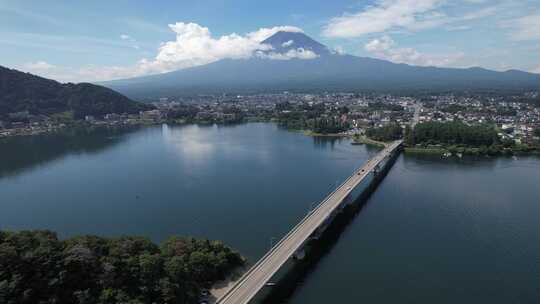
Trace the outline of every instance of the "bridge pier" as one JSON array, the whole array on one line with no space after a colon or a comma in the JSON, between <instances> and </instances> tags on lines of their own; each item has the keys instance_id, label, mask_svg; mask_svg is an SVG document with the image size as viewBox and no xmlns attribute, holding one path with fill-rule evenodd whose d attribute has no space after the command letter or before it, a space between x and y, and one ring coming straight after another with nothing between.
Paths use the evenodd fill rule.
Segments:
<instances>
[{"instance_id":1,"label":"bridge pier","mask_svg":"<svg viewBox=\"0 0 540 304\"><path fill-rule=\"evenodd\" d=\"M293 259L297 260L301 260L305 258L306 254L305 246L302 247L302 248L296 251L293 255Z\"/></svg>"},{"instance_id":2,"label":"bridge pier","mask_svg":"<svg viewBox=\"0 0 540 304\"><path fill-rule=\"evenodd\" d=\"M375 176L377 176L379 174L380 170L380 166L378 165L374 167L373 171L372 171Z\"/></svg>"}]
</instances>

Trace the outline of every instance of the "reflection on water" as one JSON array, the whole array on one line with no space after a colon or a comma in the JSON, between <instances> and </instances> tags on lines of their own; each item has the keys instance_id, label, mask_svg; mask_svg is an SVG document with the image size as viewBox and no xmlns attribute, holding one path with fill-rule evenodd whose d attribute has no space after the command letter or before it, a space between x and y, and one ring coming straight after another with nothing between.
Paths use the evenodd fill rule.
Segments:
<instances>
[{"instance_id":1,"label":"reflection on water","mask_svg":"<svg viewBox=\"0 0 540 304\"><path fill-rule=\"evenodd\" d=\"M539 158L534 156L508 157L503 156L499 157L479 156L465 156L462 158L453 157L447 158L437 155L421 154L407 154L403 161L404 163L404 170L419 171L427 169L431 170L435 168L439 168L443 170L456 170L463 171L484 169L496 171L503 170L507 168L536 168L540 169L540 162L538 162Z\"/></svg>"},{"instance_id":2,"label":"reflection on water","mask_svg":"<svg viewBox=\"0 0 540 304\"><path fill-rule=\"evenodd\" d=\"M314 136L313 139L314 146L317 148L325 148L330 147L331 149L335 148L336 144L338 143L342 143L343 140L350 141L347 139L342 138L344 137L324 136Z\"/></svg>"},{"instance_id":3,"label":"reflection on water","mask_svg":"<svg viewBox=\"0 0 540 304\"><path fill-rule=\"evenodd\" d=\"M0 149L1 153L0 162L0 178L18 174L24 171L47 163L59 159L68 155L87 154L98 153L121 142L130 131L126 130L114 130L103 128L89 130L87 129L79 129L65 130L58 133L38 136L18 137L4 139L0 140Z\"/></svg>"},{"instance_id":4,"label":"reflection on water","mask_svg":"<svg viewBox=\"0 0 540 304\"><path fill-rule=\"evenodd\" d=\"M206 128L215 128L212 126L203 127L197 126L190 126L170 127L167 125L162 125L162 133L165 143L174 150L177 150L179 156L185 157L192 161L212 157L212 155L215 151L215 143L204 136L202 136L203 132L207 132Z\"/></svg>"}]
</instances>

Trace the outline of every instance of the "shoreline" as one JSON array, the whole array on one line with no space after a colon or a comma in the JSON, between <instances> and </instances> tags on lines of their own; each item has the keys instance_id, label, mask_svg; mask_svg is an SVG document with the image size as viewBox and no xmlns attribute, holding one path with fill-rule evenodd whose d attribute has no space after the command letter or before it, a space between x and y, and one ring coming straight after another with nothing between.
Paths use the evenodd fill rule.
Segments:
<instances>
[{"instance_id":1,"label":"shoreline","mask_svg":"<svg viewBox=\"0 0 540 304\"><path fill-rule=\"evenodd\" d=\"M364 144L373 146L381 148L385 148L387 145L387 143L381 141L377 141L369 138L365 136L353 136L353 145L357 145Z\"/></svg>"},{"instance_id":2,"label":"shoreline","mask_svg":"<svg viewBox=\"0 0 540 304\"><path fill-rule=\"evenodd\" d=\"M439 155L443 155L448 152L447 150L440 148L423 148L409 147L405 147L404 150L405 153L412 154L422 154Z\"/></svg>"},{"instance_id":3,"label":"shoreline","mask_svg":"<svg viewBox=\"0 0 540 304\"><path fill-rule=\"evenodd\" d=\"M481 153L480 148L472 147L464 148L460 148L460 151L452 151L447 147L411 147L405 146L404 152L408 154L418 154L433 155L437 155L445 157L456 157L456 156L460 158L464 156L488 156L492 157L511 156L540 156L540 151L536 150L526 151L514 151L510 149L502 151L498 151L497 153Z\"/></svg>"},{"instance_id":4,"label":"shoreline","mask_svg":"<svg viewBox=\"0 0 540 304\"><path fill-rule=\"evenodd\" d=\"M316 137L344 137L344 138L348 137L352 137L352 136L348 134L336 133L317 133L313 131L309 130L301 130L297 131L300 132L307 136Z\"/></svg>"},{"instance_id":5,"label":"shoreline","mask_svg":"<svg viewBox=\"0 0 540 304\"><path fill-rule=\"evenodd\" d=\"M210 303L216 303L216 301L228 292L237 282L249 269L249 267L246 262L244 265L236 268L223 280L214 283L209 289L209 293L210 295L208 301Z\"/></svg>"},{"instance_id":6,"label":"shoreline","mask_svg":"<svg viewBox=\"0 0 540 304\"><path fill-rule=\"evenodd\" d=\"M70 129L93 130L100 128L113 129L129 129L160 125L161 124L177 125L177 126L193 124L198 125L205 125L204 122L170 121L157 121L141 120L134 122L132 121L128 122L116 121L112 122L90 123L82 121L76 121L72 124L57 126L51 128L38 130L25 129L26 132L14 132L10 134L4 134L0 133L0 141L5 141L14 138L40 136L55 134L60 134ZM511 148L490 151L490 147L465 147L439 146L415 146L413 147L404 145L404 153L409 154L420 154L439 155L445 157L459 156L457 157L468 156L540 156L540 152L539 148L531 148L527 150L515 150ZM350 138L352 145L361 145L363 144L381 148L387 147L388 143L371 139L364 135L351 134L345 133L319 133L309 130L286 129L286 131L300 133L306 136L328 138ZM246 121L237 124L258 123L273 123L266 121ZM214 122L207 124L230 125L226 123L217 123ZM13 129L9 130L5 129L1 131L14 131Z\"/></svg>"},{"instance_id":7,"label":"shoreline","mask_svg":"<svg viewBox=\"0 0 540 304\"><path fill-rule=\"evenodd\" d=\"M75 129L92 131L99 128L116 129L127 129L158 125L164 123L160 121L144 121L130 122L118 121L108 122L90 123L82 120L78 120L68 124L64 124L43 129L44 128L35 128L33 129L29 127L14 129L4 129L0 130L0 140L7 139L25 137L41 136L46 135L57 134Z\"/></svg>"}]
</instances>

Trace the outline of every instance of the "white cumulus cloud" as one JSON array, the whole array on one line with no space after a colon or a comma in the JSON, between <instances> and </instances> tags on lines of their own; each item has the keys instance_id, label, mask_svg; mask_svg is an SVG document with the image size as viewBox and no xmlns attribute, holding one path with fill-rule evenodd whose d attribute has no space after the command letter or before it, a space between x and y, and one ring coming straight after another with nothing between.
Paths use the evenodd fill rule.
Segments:
<instances>
[{"instance_id":1,"label":"white cumulus cloud","mask_svg":"<svg viewBox=\"0 0 540 304\"><path fill-rule=\"evenodd\" d=\"M143 58L133 65L125 66L102 66L88 65L77 68L54 66L42 61L24 64L19 68L28 72L62 81L89 81L93 82L134 77L160 73L207 64L223 59L247 59L255 56L271 60L308 59L317 58L316 54L309 50L299 49L291 50L284 54L271 53L272 47L261 42L280 31L297 32L304 32L300 28L289 26L280 26L269 28L264 28L242 35L234 33L217 37L214 37L208 28L195 23L188 23L179 22L169 25L169 29L175 34L175 39L161 44L154 59ZM132 43L136 48L136 40L128 34L121 34L119 39Z\"/></svg>"},{"instance_id":2,"label":"white cumulus cloud","mask_svg":"<svg viewBox=\"0 0 540 304\"><path fill-rule=\"evenodd\" d=\"M277 27L267 28L262 28L256 31L248 33L246 36L253 40L260 42L264 41L265 40L278 32L282 31L285 32L298 32L302 33L304 31L303 30L297 27L291 26L275 26Z\"/></svg>"},{"instance_id":3,"label":"white cumulus cloud","mask_svg":"<svg viewBox=\"0 0 540 304\"><path fill-rule=\"evenodd\" d=\"M57 67L53 65L44 61L39 61L35 62L28 62L22 66L28 70L43 71L50 70L55 68Z\"/></svg>"},{"instance_id":4,"label":"white cumulus cloud","mask_svg":"<svg viewBox=\"0 0 540 304\"><path fill-rule=\"evenodd\" d=\"M141 62L141 64L152 71L157 72L162 72L207 64L223 59L242 59L251 58L258 51L270 51L272 46L261 43L266 39L280 31L299 32L303 32L300 28L289 26L281 26L270 28L262 28L256 31L241 35L234 33L214 38L209 29L194 23L187 23L179 22L168 26L176 33L176 39L162 44L157 55L154 60ZM297 54L297 58L301 58L305 54Z\"/></svg>"},{"instance_id":5,"label":"white cumulus cloud","mask_svg":"<svg viewBox=\"0 0 540 304\"><path fill-rule=\"evenodd\" d=\"M347 14L331 19L324 29L322 34L328 37L350 38L360 36L371 33L378 33L386 31L395 27L407 27L411 26L417 21L419 21L419 14L426 13L434 10L442 1L440 0L377 0L376 4L366 7L364 10L354 14Z\"/></svg>"},{"instance_id":6,"label":"white cumulus cloud","mask_svg":"<svg viewBox=\"0 0 540 304\"><path fill-rule=\"evenodd\" d=\"M334 54L340 55L344 55L346 54L345 50L343 46L338 45L338 46L335 47L330 51Z\"/></svg>"},{"instance_id":7,"label":"white cumulus cloud","mask_svg":"<svg viewBox=\"0 0 540 304\"><path fill-rule=\"evenodd\" d=\"M520 41L531 40L540 40L540 13L538 13L517 18L509 21L503 22L503 27L510 28L512 31L510 36L512 40Z\"/></svg>"},{"instance_id":8,"label":"white cumulus cloud","mask_svg":"<svg viewBox=\"0 0 540 304\"><path fill-rule=\"evenodd\" d=\"M374 39L366 44L365 46L365 50L369 52L375 53L384 52L390 50L395 44L394 40L392 39L388 36L383 36L383 37L376 39Z\"/></svg>"},{"instance_id":9,"label":"white cumulus cloud","mask_svg":"<svg viewBox=\"0 0 540 304\"><path fill-rule=\"evenodd\" d=\"M307 50L303 48L299 48L295 49L292 49L284 53L268 52L270 53L258 52L257 57L274 60L285 60L298 59L307 60L314 59L320 56L311 50Z\"/></svg>"},{"instance_id":10,"label":"white cumulus cloud","mask_svg":"<svg viewBox=\"0 0 540 304\"><path fill-rule=\"evenodd\" d=\"M420 66L430 66L447 67L460 66L458 62L466 56L462 53L456 53L440 55L436 55L423 53L413 48L406 48L398 47L395 41L389 36L385 35L385 36L375 39L367 43L364 47L365 50L371 53L378 58L388 60L397 63L402 63Z\"/></svg>"},{"instance_id":11,"label":"white cumulus cloud","mask_svg":"<svg viewBox=\"0 0 540 304\"><path fill-rule=\"evenodd\" d=\"M169 26L176 34L176 40L167 42L162 45L156 58L156 63L163 63L165 67L172 63L176 65L180 68L205 64L226 58L238 59L251 57L254 51L266 48L258 40L251 38L249 34L245 36L234 34L226 35L216 38L213 37L209 29L194 23L185 23L180 22ZM254 33L253 36L258 36Z\"/></svg>"},{"instance_id":12,"label":"white cumulus cloud","mask_svg":"<svg viewBox=\"0 0 540 304\"><path fill-rule=\"evenodd\" d=\"M290 47L294 42L293 40L289 40L289 41L283 43L282 46L282 47L287 48L285 47Z\"/></svg>"},{"instance_id":13,"label":"white cumulus cloud","mask_svg":"<svg viewBox=\"0 0 540 304\"><path fill-rule=\"evenodd\" d=\"M341 16L333 18L327 23L323 30L322 34L327 37L334 38L354 38L369 34L380 33L399 30L418 31L449 25L456 27L464 27L466 23L474 20L488 17L496 14L505 8L505 4L493 4L479 8L466 6L463 13L449 15L445 8L451 5L451 1L441 0L376 0L374 4L367 6L359 12L355 13L346 13Z\"/></svg>"}]
</instances>

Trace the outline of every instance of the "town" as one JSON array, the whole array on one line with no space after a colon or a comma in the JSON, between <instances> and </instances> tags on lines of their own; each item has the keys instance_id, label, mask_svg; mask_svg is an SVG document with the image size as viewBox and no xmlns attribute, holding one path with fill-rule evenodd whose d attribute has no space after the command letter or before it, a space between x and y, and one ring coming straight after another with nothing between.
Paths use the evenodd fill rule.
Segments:
<instances>
[{"instance_id":1,"label":"town","mask_svg":"<svg viewBox=\"0 0 540 304\"><path fill-rule=\"evenodd\" d=\"M539 92L532 92L518 96L462 95L404 96L346 93L300 94L285 92L279 94L241 95L204 95L192 97L163 98L151 103L156 108L136 114L123 114L111 113L100 117L87 115L79 123L96 126L119 127L168 123L173 124L228 124L250 122L274 122L286 128L307 131L314 135L326 135L349 136L357 134L365 134L366 130L383 127L390 124L398 124L403 128L412 122L415 109L419 109L418 122L449 122L460 121L470 126L490 124L496 128L499 137L512 140L519 144L538 140L538 127L540 123L540 106L529 101L538 99ZM33 115L26 111L9 114L9 121L0 121L0 137L33 135L58 131L74 123L68 112L51 116Z\"/></svg>"}]
</instances>

